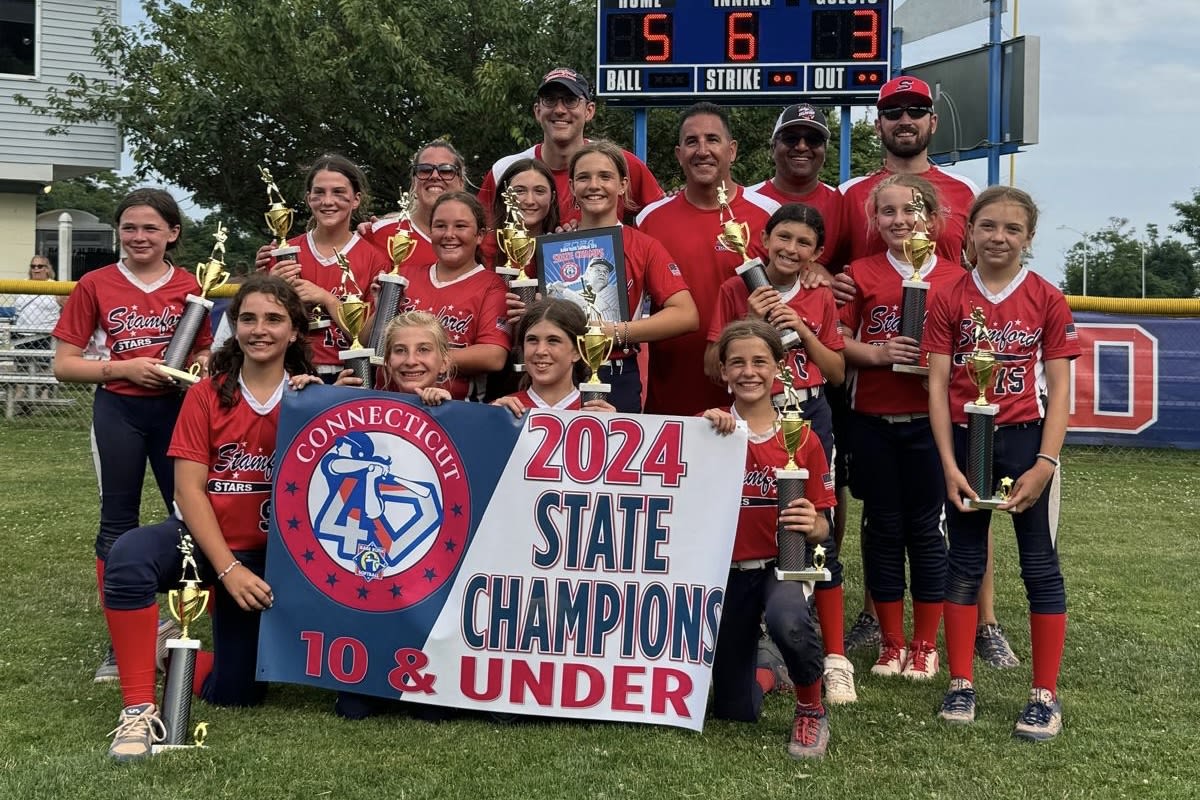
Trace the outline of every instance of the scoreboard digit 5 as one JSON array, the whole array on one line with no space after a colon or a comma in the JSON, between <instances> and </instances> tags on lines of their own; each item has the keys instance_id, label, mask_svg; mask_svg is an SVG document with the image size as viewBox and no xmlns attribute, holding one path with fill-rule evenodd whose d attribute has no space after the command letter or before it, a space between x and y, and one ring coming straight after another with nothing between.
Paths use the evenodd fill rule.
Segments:
<instances>
[{"instance_id":1,"label":"scoreboard digit 5","mask_svg":"<svg viewBox=\"0 0 1200 800\"><path fill-rule=\"evenodd\" d=\"M891 0L598 0L597 95L611 103L637 105L687 103L706 98L728 104L776 104L796 97L840 104L871 104L891 73Z\"/></svg>"}]
</instances>

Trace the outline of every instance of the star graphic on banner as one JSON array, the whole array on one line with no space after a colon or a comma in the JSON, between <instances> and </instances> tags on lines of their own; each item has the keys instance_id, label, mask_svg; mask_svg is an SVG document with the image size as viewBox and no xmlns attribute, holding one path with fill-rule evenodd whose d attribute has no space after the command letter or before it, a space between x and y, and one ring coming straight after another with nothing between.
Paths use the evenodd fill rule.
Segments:
<instances>
[{"instance_id":1,"label":"star graphic on banner","mask_svg":"<svg viewBox=\"0 0 1200 800\"><path fill-rule=\"evenodd\" d=\"M431 567L424 570L424 576L427 581L432 582L437 576L436 570Z\"/></svg>"},{"instance_id":2,"label":"star graphic on banner","mask_svg":"<svg viewBox=\"0 0 1200 800\"><path fill-rule=\"evenodd\" d=\"M365 600L368 598L369 592L366 587L358 587L357 592L359 599Z\"/></svg>"},{"instance_id":3,"label":"star graphic on banner","mask_svg":"<svg viewBox=\"0 0 1200 800\"><path fill-rule=\"evenodd\" d=\"M293 495L298 491L298 485L294 482L288 482L286 486L285 490L288 494Z\"/></svg>"},{"instance_id":4,"label":"star graphic on banner","mask_svg":"<svg viewBox=\"0 0 1200 800\"><path fill-rule=\"evenodd\" d=\"M306 562L311 562L315 558L315 554L311 549L304 552L303 557Z\"/></svg>"},{"instance_id":5,"label":"star graphic on banner","mask_svg":"<svg viewBox=\"0 0 1200 800\"><path fill-rule=\"evenodd\" d=\"M240 474L238 471L234 471L232 474L233 479L238 479Z\"/></svg>"},{"instance_id":6,"label":"star graphic on banner","mask_svg":"<svg viewBox=\"0 0 1200 800\"><path fill-rule=\"evenodd\" d=\"M390 588L390 592L394 598L399 598L402 594L402 589L399 585L393 584Z\"/></svg>"},{"instance_id":7,"label":"star graphic on banner","mask_svg":"<svg viewBox=\"0 0 1200 800\"><path fill-rule=\"evenodd\" d=\"M446 541L444 545L447 552L454 552L458 544L452 539Z\"/></svg>"},{"instance_id":8,"label":"star graphic on banner","mask_svg":"<svg viewBox=\"0 0 1200 800\"><path fill-rule=\"evenodd\" d=\"M326 579L326 583L331 587L335 586L338 581L337 575L333 573L329 573Z\"/></svg>"},{"instance_id":9,"label":"star graphic on banner","mask_svg":"<svg viewBox=\"0 0 1200 800\"><path fill-rule=\"evenodd\" d=\"M456 516L461 516L463 512L461 504L454 504L451 509L452 513Z\"/></svg>"},{"instance_id":10,"label":"star graphic on banner","mask_svg":"<svg viewBox=\"0 0 1200 800\"><path fill-rule=\"evenodd\" d=\"M287 520L289 530L298 530L299 524L300 521L297 518L293 517Z\"/></svg>"}]
</instances>

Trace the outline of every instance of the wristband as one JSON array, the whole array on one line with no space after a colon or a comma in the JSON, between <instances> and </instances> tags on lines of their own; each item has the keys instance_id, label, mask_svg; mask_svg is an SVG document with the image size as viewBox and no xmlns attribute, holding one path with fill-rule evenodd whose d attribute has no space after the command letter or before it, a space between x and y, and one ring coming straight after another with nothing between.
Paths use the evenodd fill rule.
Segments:
<instances>
[{"instance_id":1,"label":"wristband","mask_svg":"<svg viewBox=\"0 0 1200 800\"><path fill-rule=\"evenodd\" d=\"M235 559L232 563L219 573L217 574L216 579L221 582L232 570L243 563Z\"/></svg>"},{"instance_id":2,"label":"wristband","mask_svg":"<svg viewBox=\"0 0 1200 800\"><path fill-rule=\"evenodd\" d=\"M1037 453L1035 458L1044 460L1052 464L1055 469L1058 469L1060 466L1060 461L1057 459L1047 454L1043 453Z\"/></svg>"}]
</instances>

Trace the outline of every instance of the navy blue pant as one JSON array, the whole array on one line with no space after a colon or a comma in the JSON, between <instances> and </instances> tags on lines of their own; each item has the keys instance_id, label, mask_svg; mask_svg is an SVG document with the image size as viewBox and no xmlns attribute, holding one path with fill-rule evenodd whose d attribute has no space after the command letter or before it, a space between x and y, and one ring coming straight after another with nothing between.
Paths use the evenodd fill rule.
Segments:
<instances>
[{"instance_id":1,"label":"navy blue pant","mask_svg":"<svg viewBox=\"0 0 1200 800\"><path fill-rule=\"evenodd\" d=\"M642 409L641 404L641 380L636 354L626 358L613 360L610 365L602 366L598 372L600 382L610 384L612 389L607 398L608 402L620 413L640 413Z\"/></svg>"},{"instance_id":2,"label":"navy blue pant","mask_svg":"<svg viewBox=\"0 0 1200 800\"><path fill-rule=\"evenodd\" d=\"M1053 482L1059 478L1056 474L1036 503L1024 512L1012 516L1016 534L1021 571L1031 611L1040 614L1057 614L1066 612L1065 589L1053 534L1057 521L1057 510L1050 507ZM946 507L950 546L946 599L960 605L974 605L985 570L987 555L987 535L992 511L984 510L962 513L948 503ZM994 474L998 477L1010 477L1015 479L1035 465L1043 431L1039 422L1014 426L1002 426L997 429L994 441ZM956 426L954 431L956 462L965 469L969 444L966 428Z\"/></svg>"},{"instance_id":3,"label":"navy blue pant","mask_svg":"<svg viewBox=\"0 0 1200 800\"><path fill-rule=\"evenodd\" d=\"M200 696L209 703L230 706L249 706L261 704L265 696L267 684L255 680L260 612L243 611L215 578L215 571L197 546L195 553L201 584L211 587L214 594L212 628L214 661L212 671L206 679ZM110 552L105 571L105 606L115 610L137 610L155 605L156 595L180 587L182 555L177 547L186 528L178 519L172 517L160 523L131 530L117 541ZM258 576L263 577L265 570L265 551L237 551L234 556Z\"/></svg>"},{"instance_id":4,"label":"navy blue pant","mask_svg":"<svg viewBox=\"0 0 1200 800\"><path fill-rule=\"evenodd\" d=\"M777 646L795 685L806 686L821 678L823 667L823 652L821 642L810 613L803 582L777 580L772 566L755 570L730 570L726 586L713 666L713 713L716 718L752 722L758 719L763 697L762 689L755 679L761 619L765 618L768 633Z\"/></svg>"},{"instance_id":5,"label":"navy blue pant","mask_svg":"<svg viewBox=\"0 0 1200 800\"><path fill-rule=\"evenodd\" d=\"M93 408L92 438L100 495L100 526L95 545L96 556L105 561L118 537L140 525L139 515L146 464L148 459L168 513L171 513L174 491L173 461L166 454L182 402L182 395L178 393L146 397L118 395L99 386L95 393Z\"/></svg>"},{"instance_id":6,"label":"navy blue pant","mask_svg":"<svg viewBox=\"0 0 1200 800\"><path fill-rule=\"evenodd\" d=\"M863 557L865 578L872 597L877 601L888 602L902 600L905 592L905 554L911 571L911 592L915 601L935 603L944 600L947 554L940 523L945 497L945 484L940 460L927 418L892 423L881 417L855 413L850 428L851 448L853 453L852 490L863 502Z\"/></svg>"}]
</instances>

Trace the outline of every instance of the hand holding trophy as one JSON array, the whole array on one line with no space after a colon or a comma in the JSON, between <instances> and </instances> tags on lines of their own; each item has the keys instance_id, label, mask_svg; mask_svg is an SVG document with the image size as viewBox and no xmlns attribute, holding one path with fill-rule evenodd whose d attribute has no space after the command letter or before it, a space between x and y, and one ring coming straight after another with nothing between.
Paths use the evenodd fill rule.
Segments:
<instances>
[{"instance_id":1,"label":"hand holding trophy","mask_svg":"<svg viewBox=\"0 0 1200 800\"><path fill-rule=\"evenodd\" d=\"M405 223L410 223L414 197L409 192L403 192L398 203L401 210L397 232L387 239L387 249L393 265L391 271L379 276L380 287L376 302L376 313L367 344L374 354L371 358L372 366L381 366L387 357L385 335L386 329L398 314L409 280L400 274L400 269L414 251L417 243Z\"/></svg>"},{"instance_id":2,"label":"hand holding trophy","mask_svg":"<svg viewBox=\"0 0 1200 800\"><path fill-rule=\"evenodd\" d=\"M353 370L355 376L363 380L363 388L371 388L373 384L371 365L371 358L376 351L363 346L358 337L362 330L367 311L367 303L361 298L361 289L354 278L349 262L342 253L338 252L336 257L342 272L341 290L342 294L338 313L342 327L351 338L350 348L339 352L339 358L346 368Z\"/></svg>"},{"instance_id":3,"label":"hand holding trophy","mask_svg":"<svg viewBox=\"0 0 1200 800\"><path fill-rule=\"evenodd\" d=\"M788 457L787 463L775 471L778 512L782 513L795 500L804 498L809 471L796 463L795 456L804 446L811 432L811 423L802 416L799 397L792 385L792 377L786 367L781 367L780 379L783 383L785 400L778 420L776 433ZM825 566L825 551L822 545L810 545L804 533L785 529L780 523L777 528L778 559L775 571L777 580L804 581L821 581L830 579L830 572Z\"/></svg>"},{"instance_id":4,"label":"hand holding trophy","mask_svg":"<svg viewBox=\"0 0 1200 800\"><path fill-rule=\"evenodd\" d=\"M974 350L966 359L966 368L979 393L976 401L965 403L964 410L968 416L968 442L967 479L979 499L964 499L964 506L980 509L994 509L1008 501L1008 489L1013 485L1010 478L1001 479L999 491L992 495L996 487L993 474L995 423L1000 405L988 402L987 391L992 384L996 366L995 350L982 308L975 307L972 311Z\"/></svg>"},{"instance_id":5,"label":"hand holding trophy","mask_svg":"<svg viewBox=\"0 0 1200 800\"><path fill-rule=\"evenodd\" d=\"M188 636L190 625L205 613L211 590L201 588L194 552L194 541L189 533L183 532L178 548L183 553L181 588L169 590L167 601L168 610L181 627L180 636L167 640L168 663L164 689L162 722L166 733L163 743L154 745L151 751L156 754L165 750L202 746L206 727L197 726L198 734L191 745L185 744L190 726L193 681L200 642Z\"/></svg>"},{"instance_id":6,"label":"hand holding trophy","mask_svg":"<svg viewBox=\"0 0 1200 800\"><path fill-rule=\"evenodd\" d=\"M743 280L749 293L753 293L758 288L771 285L761 259L747 257L747 249L749 237L749 225L745 222L737 222L729 205L728 192L723 181L717 189L721 220L721 230L717 237L719 246L728 251L737 253L744 261L735 271ZM800 344L800 338L796 330L784 329L780 333L784 347L789 349Z\"/></svg>"},{"instance_id":7,"label":"hand holding trophy","mask_svg":"<svg viewBox=\"0 0 1200 800\"><path fill-rule=\"evenodd\" d=\"M217 228L213 235L216 240L208 261L196 265L196 276L200 286L200 296L186 295L185 310L163 356L163 363L156 367L186 389L200 380L201 365L197 362L185 369L187 360L191 353L197 336L214 304L207 296L210 291L226 283L230 277L223 262L227 231L219 221Z\"/></svg>"},{"instance_id":8,"label":"hand holding trophy","mask_svg":"<svg viewBox=\"0 0 1200 800\"><path fill-rule=\"evenodd\" d=\"M903 245L905 256L913 271L911 276L902 282L903 287L900 335L914 339L920 345L924 329L929 283L922 278L920 272L934 251L936 243L928 237L926 208L922 196L917 189L912 189L913 198L907 207L915 216L914 229ZM928 375L928 366L919 364L892 364L893 371L922 375Z\"/></svg>"}]
</instances>

